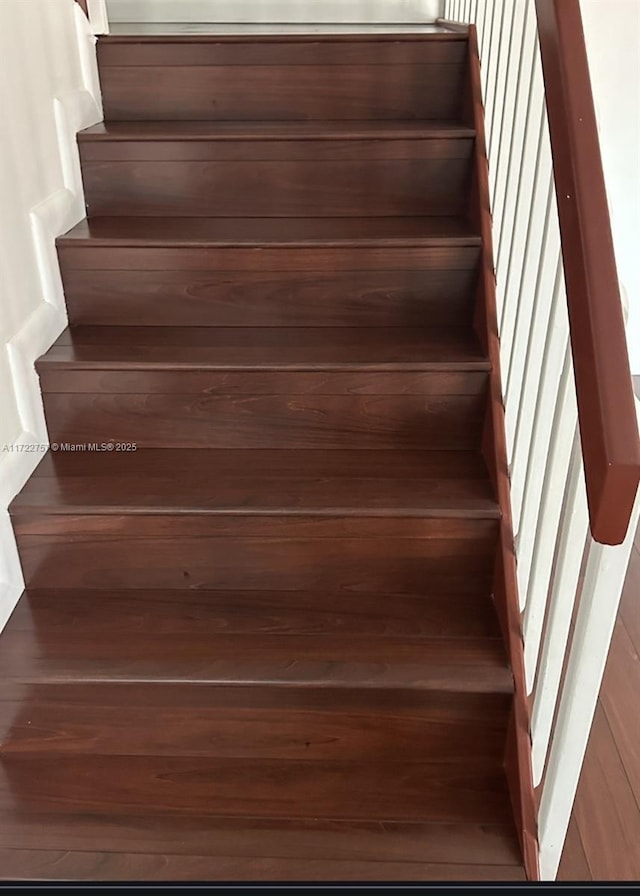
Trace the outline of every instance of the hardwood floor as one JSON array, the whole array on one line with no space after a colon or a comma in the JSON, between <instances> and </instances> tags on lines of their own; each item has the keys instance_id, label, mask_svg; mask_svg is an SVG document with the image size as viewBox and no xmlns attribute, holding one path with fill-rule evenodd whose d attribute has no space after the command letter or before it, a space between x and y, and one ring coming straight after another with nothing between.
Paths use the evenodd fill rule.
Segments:
<instances>
[{"instance_id":1,"label":"hardwood floor","mask_svg":"<svg viewBox=\"0 0 640 896\"><path fill-rule=\"evenodd\" d=\"M636 537L593 726L582 771L570 826L558 875L559 880L640 881L640 528Z\"/></svg>"}]
</instances>

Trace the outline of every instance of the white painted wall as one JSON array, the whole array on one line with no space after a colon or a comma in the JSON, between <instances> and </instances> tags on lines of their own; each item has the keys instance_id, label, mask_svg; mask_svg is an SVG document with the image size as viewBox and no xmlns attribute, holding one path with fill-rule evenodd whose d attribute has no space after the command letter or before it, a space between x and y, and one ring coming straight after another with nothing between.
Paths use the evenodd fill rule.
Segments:
<instances>
[{"instance_id":1,"label":"white painted wall","mask_svg":"<svg viewBox=\"0 0 640 896\"><path fill-rule=\"evenodd\" d=\"M619 277L629 303L629 317L627 329L632 373L640 376L640 2L635 0L580 0L594 99L599 125L602 156L611 215L611 220Z\"/></svg>"},{"instance_id":2,"label":"white painted wall","mask_svg":"<svg viewBox=\"0 0 640 896\"><path fill-rule=\"evenodd\" d=\"M171 22L270 23L408 23L433 22L440 12L440 0L107 0L109 18L112 23L123 22Z\"/></svg>"},{"instance_id":3,"label":"white painted wall","mask_svg":"<svg viewBox=\"0 0 640 896\"><path fill-rule=\"evenodd\" d=\"M83 218L85 209L75 134L79 130L103 119L95 58L95 41L86 19L74 0L0 0L0 208L0 559L0 629L10 613L22 589L22 577L6 508L41 458L47 438L39 387L33 364L61 332L66 323L64 300L53 240Z\"/></svg>"}]
</instances>

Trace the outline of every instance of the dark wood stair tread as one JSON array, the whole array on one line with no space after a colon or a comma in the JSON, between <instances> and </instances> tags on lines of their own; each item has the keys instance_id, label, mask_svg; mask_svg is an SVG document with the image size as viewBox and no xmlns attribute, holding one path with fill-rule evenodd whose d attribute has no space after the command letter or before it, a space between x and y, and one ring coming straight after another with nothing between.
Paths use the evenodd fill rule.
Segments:
<instances>
[{"instance_id":1,"label":"dark wood stair tread","mask_svg":"<svg viewBox=\"0 0 640 896\"><path fill-rule=\"evenodd\" d=\"M83 514L151 514L176 513L182 514L331 516L446 517L497 519L499 514L481 455L464 451L322 450L144 449L131 452L106 451L81 453L63 450L47 455L12 504L12 513Z\"/></svg>"},{"instance_id":2,"label":"dark wood stair tread","mask_svg":"<svg viewBox=\"0 0 640 896\"><path fill-rule=\"evenodd\" d=\"M77 326L64 332L38 363L39 370L51 367L92 368L219 370L356 370L485 371L490 367L472 330L463 328L247 327L160 327Z\"/></svg>"},{"instance_id":3,"label":"dark wood stair tread","mask_svg":"<svg viewBox=\"0 0 640 896\"><path fill-rule=\"evenodd\" d=\"M513 867L521 863L512 823L455 823L445 824L380 822L376 821L343 822L336 820L214 817L201 815L179 816L145 813L107 814L18 809L13 798L3 800L0 818L6 847L51 850L94 850L97 842L105 852L158 855L183 855L232 856L239 860L262 857L287 860L356 861L379 863L381 873L386 862L432 863L437 866L469 863L495 869L499 875L501 866Z\"/></svg>"},{"instance_id":4,"label":"dark wood stair tread","mask_svg":"<svg viewBox=\"0 0 640 896\"><path fill-rule=\"evenodd\" d=\"M440 627L436 635L382 635L305 631L305 600L298 611L303 618L296 624L294 608L290 608L287 633L265 633L259 613L254 630L220 631L220 616L216 617L216 593L210 594L211 612L203 614L201 597L196 595L194 602L200 613L200 624L185 637L177 637L172 628L174 617L178 628L192 599L188 589L180 602L160 599L154 604L153 618L144 632L128 630L124 614L120 631L100 624L100 611L89 636L86 621L83 627L55 627L46 622L38 626L37 596L30 627L24 627L19 610L4 631L0 670L3 681L39 682L178 682L220 685L242 685L382 689L432 690L511 693L512 679L500 637L475 636L461 637L453 623L451 633ZM98 597L86 591L86 620L94 603L109 607L109 591ZM53 593L64 613L64 592ZM493 609L487 600L483 610L489 620ZM249 599L247 628L251 619L251 604ZM135 592L131 597L130 613L136 601ZM455 612L456 598L450 600L451 610ZM419 620L419 602L414 609ZM351 597L342 598L347 606Z\"/></svg>"},{"instance_id":5,"label":"dark wood stair tread","mask_svg":"<svg viewBox=\"0 0 640 896\"><path fill-rule=\"evenodd\" d=\"M285 218L159 217L116 217L100 216L81 221L57 241L59 247L86 245L91 246L136 247L241 247L262 246L267 248L322 247L417 247L480 246L480 237L465 219L440 216L375 218Z\"/></svg>"},{"instance_id":6,"label":"dark wood stair tread","mask_svg":"<svg viewBox=\"0 0 640 896\"><path fill-rule=\"evenodd\" d=\"M511 701L510 693L442 690L297 686L293 684L217 684L181 682L112 681L79 679L29 682L26 695L24 681L7 682L0 706L3 757L49 755L189 756L216 759L231 758L334 761L361 760L420 761L439 757L464 763L480 759L501 763Z\"/></svg>"},{"instance_id":7,"label":"dark wood stair tread","mask_svg":"<svg viewBox=\"0 0 640 896\"><path fill-rule=\"evenodd\" d=\"M126 852L115 853L60 850L56 851L9 849L0 849L1 879L20 880L115 880L200 881L204 880L265 881L411 881L466 880L470 881L525 880L524 872L516 866L457 863L452 864L415 862L395 862L376 859L371 861L263 858L201 855L154 855Z\"/></svg>"},{"instance_id":8,"label":"dark wood stair tread","mask_svg":"<svg viewBox=\"0 0 640 896\"><path fill-rule=\"evenodd\" d=\"M376 818L385 821L507 823L511 813L503 771L493 762L462 765L458 762L371 762L364 758L358 761L314 763L305 761L249 760L212 760L195 757L75 756L57 758L53 764L49 758L6 758L3 768L14 797L46 807L100 814L120 808L123 813L161 812L168 815L250 816L288 818L340 819L358 821Z\"/></svg>"},{"instance_id":9,"label":"dark wood stair tread","mask_svg":"<svg viewBox=\"0 0 640 896\"><path fill-rule=\"evenodd\" d=\"M513 681L502 643L496 639L420 638L412 639L370 638L354 642L353 636L341 637L237 635L211 636L205 633L190 636L187 642L177 642L174 635L139 636L133 641L121 633L116 644L113 635L107 638L41 633L35 641L22 633L12 633L9 627L3 637L3 651L0 659L3 681L69 683L152 682L159 686L178 682L195 685L324 688L419 690L476 693L512 693Z\"/></svg>"},{"instance_id":10,"label":"dark wood stair tread","mask_svg":"<svg viewBox=\"0 0 640 896\"><path fill-rule=\"evenodd\" d=\"M418 140L469 138L475 136L474 128L454 122L432 120L418 121L406 120L354 121L263 121L238 122L197 120L139 121L103 121L77 133L80 144L128 141L246 141L315 140L322 141L345 140Z\"/></svg>"}]
</instances>

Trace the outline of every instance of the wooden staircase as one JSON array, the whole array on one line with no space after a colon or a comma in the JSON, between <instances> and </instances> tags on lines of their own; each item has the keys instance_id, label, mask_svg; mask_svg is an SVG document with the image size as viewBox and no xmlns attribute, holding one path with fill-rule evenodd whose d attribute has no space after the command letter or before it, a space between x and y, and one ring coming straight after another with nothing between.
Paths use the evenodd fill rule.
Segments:
<instances>
[{"instance_id":1,"label":"wooden staircase","mask_svg":"<svg viewBox=\"0 0 640 896\"><path fill-rule=\"evenodd\" d=\"M10 508L28 587L1 638L1 863L4 878L174 880L502 880L524 878L519 799L508 774L515 685L500 563L502 513L496 496L495 417L490 408L498 371L489 349L493 322L482 274L489 249L480 227L479 139L472 87L475 58L465 34L410 33L327 36L116 36L99 38L98 51L106 121L78 135L89 217L57 241L70 325L38 364L51 442L55 444Z\"/></svg>"}]
</instances>

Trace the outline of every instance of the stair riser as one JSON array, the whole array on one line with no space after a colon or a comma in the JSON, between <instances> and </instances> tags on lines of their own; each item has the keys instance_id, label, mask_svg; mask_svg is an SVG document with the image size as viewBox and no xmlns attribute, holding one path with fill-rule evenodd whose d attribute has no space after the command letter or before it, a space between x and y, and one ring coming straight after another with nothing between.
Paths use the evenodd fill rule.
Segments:
<instances>
[{"instance_id":1,"label":"stair riser","mask_svg":"<svg viewBox=\"0 0 640 896\"><path fill-rule=\"evenodd\" d=\"M359 66L337 65L321 70L311 65L241 67L189 66L110 67L103 70L101 80L106 120L234 120L238 121L363 120L435 120L462 121L460 90L464 81L464 68L450 65L398 66Z\"/></svg>"},{"instance_id":2,"label":"stair riser","mask_svg":"<svg viewBox=\"0 0 640 896\"><path fill-rule=\"evenodd\" d=\"M0 708L0 732L4 731L2 749L4 756L71 755L137 755L325 761L361 759L413 761L442 758L468 763L478 759L501 762L510 700L509 695L432 692L380 692L369 696L363 691L273 688L216 687L199 685L123 685L102 683L71 685L42 685L32 688L24 701L4 701Z\"/></svg>"},{"instance_id":3,"label":"stair riser","mask_svg":"<svg viewBox=\"0 0 640 896\"><path fill-rule=\"evenodd\" d=\"M303 448L354 449L358 448L473 449L479 447L485 408L485 395L438 395L428 398L418 395L302 395L298 392L281 395L221 395L143 393L135 394L115 394L49 393L44 396L49 437L56 442L135 442L138 447L209 448ZM350 391L346 375L342 392Z\"/></svg>"},{"instance_id":4,"label":"stair riser","mask_svg":"<svg viewBox=\"0 0 640 896\"><path fill-rule=\"evenodd\" d=\"M346 161L338 145L332 155L325 146L310 142L303 145L305 160L294 160L300 150L297 144L283 146L281 161L267 161L271 144L250 143L254 160L236 161L227 146L207 145L201 148L201 154L212 159L160 161L145 159L134 161L83 161L83 178L88 215L137 215L252 217L307 217L311 209L316 217L356 216L378 216L461 215L465 212L470 178L472 140L460 141L413 141L404 152L396 146L400 159L377 159L380 153L375 144L348 146L350 153L361 157ZM189 144L168 144L177 155L191 148ZM319 156L335 155L334 159L324 159Z\"/></svg>"},{"instance_id":5,"label":"stair riser","mask_svg":"<svg viewBox=\"0 0 640 896\"><path fill-rule=\"evenodd\" d=\"M382 49L377 43L364 41L349 47L344 41L291 44L280 42L257 44L176 42L172 45L149 43L139 52L139 44L99 49L101 81L106 120L319 120L432 119L457 120L461 117L465 84L466 48L463 42L387 42Z\"/></svg>"},{"instance_id":6,"label":"stair riser","mask_svg":"<svg viewBox=\"0 0 640 896\"><path fill-rule=\"evenodd\" d=\"M414 595L350 593L347 601L342 594L305 592L235 591L110 590L100 595L98 600L88 600L84 591L30 589L13 613L11 623L13 632L41 631L46 628L52 636L96 637L104 644L125 631L132 644L151 631L161 636L172 635L185 641L206 631L213 637L224 635L293 636L337 638L353 637L356 645L375 639L382 646L391 638L428 638L465 639L464 644L484 639L495 641L500 639L500 631L491 603L472 594L454 596L447 594ZM426 707L427 695L401 705L410 708ZM159 705L165 700L165 691L152 691ZM376 697L378 709L383 709L383 692ZM289 708L293 706L290 695L282 705ZM152 696L144 687L144 700L148 702ZM340 698L343 703L351 692L343 691ZM390 702L390 709L400 709L400 703ZM136 693L130 689L124 692L133 700ZM358 692L353 691L352 698L357 704ZM484 718L479 709L478 722ZM115 702L122 707L126 701Z\"/></svg>"},{"instance_id":7,"label":"stair riser","mask_svg":"<svg viewBox=\"0 0 640 896\"><path fill-rule=\"evenodd\" d=\"M97 369L39 363L37 367L42 393L47 396L59 393L105 395L193 395L197 398L238 396L240 401L248 396L273 395L302 396L392 396L415 395L424 399L434 396L482 396L486 394L488 374L482 371L450 370L436 373L415 371L383 371L352 373L333 371L260 370L224 372L205 370L185 370L178 367L160 370L118 369Z\"/></svg>"},{"instance_id":8,"label":"stair riser","mask_svg":"<svg viewBox=\"0 0 640 896\"><path fill-rule=\"evenodd\" d=\"M271 40L261 36L258 40L238 34L217 39L210 35L138 36L134 39L114 36L98 42L97 51L101 75L114 66L142 68L161 65L170 68L188 66L226 66L231 74L238 69L255 66L286 67L293 65L317 67L334 65L367 66L371 69L396 65L448 65L461 67L467 63L468 47L466 38L450 34L412 36L405 32L390 37L349 34L342 36L312 35L279 35Z\"/></svg>"},{"instance_id":9,"label":"stair riser","mask_svg":"<svg viewBox=\"0 0 640 896\"><path fill-rule=\"evenodd\" d=\"M58 252L63 277L68 270L99 272L131 271L148 272L206 272L210 274L248 272L252 276L266 273L270 279L277 273L304 275L305 282L313 274L332 275L358 272L368 277L379 272L476 271L480 258L479 246L470 244L461 238L459 244L447 237L440 246L419 245L422 241L396 238L393 243L372 247L358 245L358 234L349 239L339 240L344 245L332 245L330 240L319 247L305 247L303 238L301 245L280 244L265 246L263 241L243 246L229 240L228 245L213 245L204 240L181 244L174 241L158 241L152 237L142 236L128 242L103 241L96 239L58 241Z\"/></svg>"},{"instance_id":10,"label":"stair riser","mask_svg":"<svg viewBox=\"0 0 640 896\"><path fill-rule=\"evenodd\" d=\"M70 323L77 324L176 326L304 326L403 327L468 325L472 312L472 298L477 275L472 251L468 269L410 269L370 271L317 269L317 265L307 271L195 270L182 269L148 270L129 266L120 270L97 269L81 270L63 262L63 278ZM143 257L133 261L139 267Z\"/></svg>"},{"instance_id":11,"label":"stair riser","mask_svg":"<svg viewBox=\"0 0 640 896\"><path fill-rule=\"evenodd\" d=\"M84 516L56 518L61 531L58 535L21 534L18 526L18 544L26 582L30 587L107 589L112 588L148 588L255 590L325 590L348 593L363 591L421 594L426 586L441 593L486 595L490 586L494 560L496 523L480 520L466 528L476 529L476 538L432 538L331 536L315 538L293 535L295 528L303 529L305 523L291 518L290 535L278 538L278 518L263 518L263 528L274 536L222 537L206 533L220 527L220 523L209 524L207 518L190 518L200 534L179 536L179 527L189 523L188 514L152 517L130 517L128 522L119 522L118 517ZM391 534L394 526L382 518L380 528ZM335 530L334 520L327 520L327 531ZM78 532L72 536L63 530L76 526ZM350 529L357 530L358 524L355 520Z\"/></svg>"}]
</instances>

